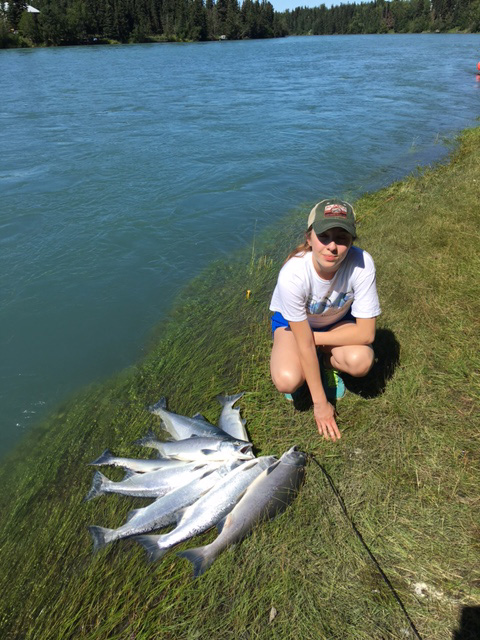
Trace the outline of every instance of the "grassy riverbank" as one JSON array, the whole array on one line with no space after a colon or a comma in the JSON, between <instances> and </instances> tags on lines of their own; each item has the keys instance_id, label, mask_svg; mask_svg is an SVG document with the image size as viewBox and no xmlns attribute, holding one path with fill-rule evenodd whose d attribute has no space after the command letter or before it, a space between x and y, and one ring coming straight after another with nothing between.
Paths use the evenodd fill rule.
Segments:
<instances>
[{"instance_id":1,"label":"grassy riverbank","mask_svg":"<svg viewBox=\"0 0 480 640\"><path fill-rule=\"evenodd\" d=\"M354 521L400 595L424 640L467 640L466 625L457 636L461 612L480 604L478 489L479 449L479 261L480 129L465 131L450 163L395 184L358 202L359 244L375 256L383 313L378 323L377 364L362 388L348 380L349 394L337 405L343 438L337 444L322 442L315 432L311 411L296 411L273 388L269 378L268 300L281 262L297 236L301 236L307 207L286 220L280 231L250 257L215 265L182 295L183 302L163 326L148 358L104 386L92 388L67 404L27 438L0 468L0 535L1 573L0 634L3 639L227 639L280 638L358 640L403 639L413 637L403 614L343 516L334 495L317 466L309 465L306 482L295 504L280 518L264 525L235 549L222 555L205 576L192 582L190 565L171 554L155 565L147 565L142 548L132 541L123 541L92 557L88 525L119 526L132 506L145 503L111 495L82 504L91 482L92 468L85 466L107 446L120 454L144 454L130 443L158 423L144 408L165 393L171 409L187 415L199 410L215 422L220 410L213 397L218 393L248 392L239 404L258 454L279 454L294 443L317 456L331 474ZM269 622L272 606L278 614Z\"/></svg>"}]
</instances>

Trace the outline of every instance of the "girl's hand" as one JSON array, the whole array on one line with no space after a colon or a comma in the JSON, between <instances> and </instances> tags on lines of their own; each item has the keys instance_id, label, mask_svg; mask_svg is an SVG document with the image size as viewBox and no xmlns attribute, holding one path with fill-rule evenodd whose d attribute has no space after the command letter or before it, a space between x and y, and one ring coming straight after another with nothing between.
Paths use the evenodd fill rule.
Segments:
<instances>
[{"instance_id":1,"label":"girl's hand","mask_svg":"<svg viewBox=\"0 0 480 640\"><path fill-rule=\"evenodd\" d=\"M320 434L326 439L331 439L334 441L342 437L335 421L335 409L328 401L324 403L314 403L314 417Z\"/></svg>"}]
</instances>

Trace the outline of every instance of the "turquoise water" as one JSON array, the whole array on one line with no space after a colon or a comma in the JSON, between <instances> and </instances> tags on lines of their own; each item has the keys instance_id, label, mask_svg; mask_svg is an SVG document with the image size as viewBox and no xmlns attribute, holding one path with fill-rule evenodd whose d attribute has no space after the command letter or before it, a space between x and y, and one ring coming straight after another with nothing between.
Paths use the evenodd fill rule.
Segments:
<instances>
[{"instance_id":1,"label":"turquoise water","mask_svg":"<svg viewBox=\"0 0 480 640\"><path fill-rule=\"evenodd\" d=\"M331 193L351 197L383 185L446 153L441 138L474 123L480 112L480 84L474 76L480 50L479 35L386 35L293 38L265 41L93 47L0 51L1 96L0 101L0 454L12 446L29 426L82 385L104 377L135 361L142 353L150 331L162 319L180 289L208 263L252 242L253 234L269 227L301 203L312 203Z\"/></svg>"}]
</instances>

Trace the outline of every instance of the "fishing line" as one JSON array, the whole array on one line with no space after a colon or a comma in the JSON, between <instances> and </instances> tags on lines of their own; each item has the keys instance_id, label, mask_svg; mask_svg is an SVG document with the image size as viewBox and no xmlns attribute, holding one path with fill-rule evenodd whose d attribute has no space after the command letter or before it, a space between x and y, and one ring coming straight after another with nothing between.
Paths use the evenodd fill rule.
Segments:
<instances>
[{"instance_id":1,"label":"fishing line","mask_svg":"<svg viewBox=\"0 0 480 640\"><path fill-rule=\"evenodd\" d=\"M311 460L316 463L323 473L336 497L345 516L351 527L380 573L393 595L397 602L400 606L413 632L418 640L423 640L399 596L388 577L385 573L377 560L364 540L351 517L349 515L342 497L332 479L330 475L322 464L319 463L313 454L308 454Z\"/></svg>"}]
</instances>

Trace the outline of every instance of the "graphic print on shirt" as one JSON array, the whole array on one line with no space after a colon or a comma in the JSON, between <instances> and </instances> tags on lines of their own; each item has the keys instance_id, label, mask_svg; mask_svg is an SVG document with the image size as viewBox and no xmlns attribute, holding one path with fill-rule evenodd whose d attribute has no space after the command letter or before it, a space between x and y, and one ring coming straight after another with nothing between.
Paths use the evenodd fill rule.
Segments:
<instances>
[{"instance_id":1,"label":"graphic print on shirt","mask_svg":"<svg viewBox=\"0 0 480 640\"><path fill-rule=\"evenodd\" d=\"M340 309L344 310L346 312L353 302L353 291L349 292L340 292L335 299L331 300L329 296L325 296L319 300L315 300L314 296L311 294L307 297L306 308L307 315L322 315L326 316L334 314L337 314Z\"/></svg>"}]
</instances>

